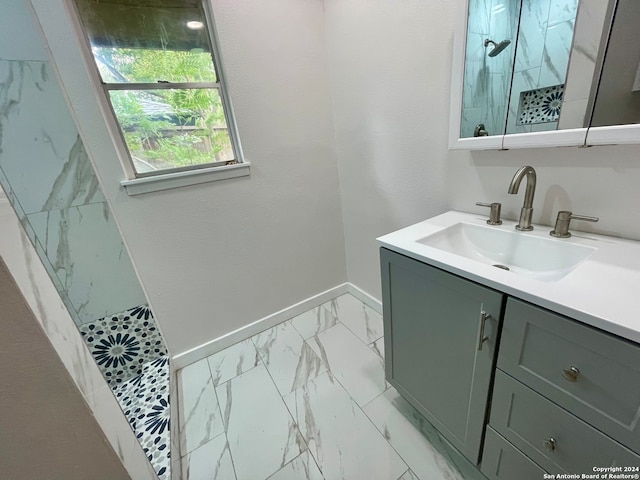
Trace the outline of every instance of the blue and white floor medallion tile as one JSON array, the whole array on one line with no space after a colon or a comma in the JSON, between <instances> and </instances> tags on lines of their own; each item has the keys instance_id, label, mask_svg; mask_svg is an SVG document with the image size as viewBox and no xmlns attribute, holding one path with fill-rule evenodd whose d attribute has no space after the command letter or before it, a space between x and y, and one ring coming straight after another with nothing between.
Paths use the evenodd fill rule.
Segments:
<instances>
[{"instance_id":1,"label":"blue and white floor medallion tile","mask_svg":"<svg viewBox=\"0 0 640 480\"><path fill-rule=\"evenodd\" d=\"M170 411L169 388L169 357L161 357L144 365L141 374L112 387L114 393L137 438L149 460L158 474L161 480L169 478L170 452Z\"/></svg>"},{"instance_id":2,"label":"blue and white floor medallion tile","mask_svg":"<svg viewBox=\"0 0 640 480\"><path fill-rule=\"evenodd\" d=\"M520 93L520 100L519 104L517 125L536 124L558 121L562 105L564 92L564 84L552 86L525 91Z\"/></svg>"},{"instance_id":3,"label":"blue and white floor medallion tile","mask_svg":"<svg viewBox=\"0 0 640 480\"><path fill-rule=\"evenodd\" d=\"M143 378L142 374L111 387L122 410L134 431L137 431L137 423L139 415L141 415L144 404L144 399L139 396L141 385Z\"/></svg>"},{"instance_id":4,"label":"blue and white floor medallion tile","mask_svg":"<svg viewBox=\"0 0 640 480\"><path fill-rule=\"evenodd\" d=\"M170 454L170 408L168 394L166 397L159 393L155 401L145 404L144 417L138 424L138 428L137 437L147 457L160 478L169 478Z\"/></svg>"},{"instance_id":5,"label":"blue and white floor medallion tile","mask_svg":"<svg viewBox=\"0 0 640 480\"><path fill-rule=\"evenodd\" d=\"M155 323L152 313L145 304L120 313L102 318L94 322L81 325L80 331L99 367L109 384L113 386L141 373L144 364L167 354L163 341Z\"/></svg>"}]
</instances>

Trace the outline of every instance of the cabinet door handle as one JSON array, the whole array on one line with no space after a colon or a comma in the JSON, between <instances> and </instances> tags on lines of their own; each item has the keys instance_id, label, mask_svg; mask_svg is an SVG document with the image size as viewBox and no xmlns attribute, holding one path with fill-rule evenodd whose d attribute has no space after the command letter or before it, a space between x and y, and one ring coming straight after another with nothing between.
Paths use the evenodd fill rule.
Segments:
<instances>
[{"instance_id":1,"label":"cabinet door handle","mask_svg":"<svg viewBox=\"0 0 640 480\"><path fill-rule=\"evenodd\" d=\"M544 441L544 445L547 451L551 452L555 451L557 442L556 441L553 437L550 437Z\"/></svg>"},{"instance_id":2,"label":"cabinet door handle","mask_svg":"<svg viewBox=\"0 0 640 480\"><path fill-rule=\"evenodd\" d=\"M478 351L482 351L483 345L484 342L489 340L489 337L485 336L485 324L487 319L491 318L491 315L486 313L485 311L481 311L480 324L480 331L478 343Z\"/></svg>"},{"instance_id":3,"label":"cabinet door handle","mask_svg":"<svg viewBox=\"0 0 640 480\"><path fill-rule=\"evenodd\" d=\"M572 366L567 369L563 369L562 374L564 378L568 381L573 382L577 382L580 372L578 368L573 366Z\"/></svg>"}]
</instances>

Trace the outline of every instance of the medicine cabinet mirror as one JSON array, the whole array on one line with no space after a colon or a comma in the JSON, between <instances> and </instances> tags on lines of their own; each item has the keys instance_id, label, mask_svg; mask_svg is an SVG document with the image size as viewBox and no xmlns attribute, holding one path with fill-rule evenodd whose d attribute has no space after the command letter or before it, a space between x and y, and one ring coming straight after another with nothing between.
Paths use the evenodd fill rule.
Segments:
<instances>
[{"instance_id":1,"label":"medicine cabinet mirror","mask_svg":"<svg viewBox=\"0 0 640 480\"><path fill-rule=\"evenodd\" d=\"M629 0L468 0L457 35L454 50L452 105L450 128L450 148L473 149L494 149L627 143L640 143L640 112L640 30L636 28L640 20L640 1Z\"/></svg>"}]
</instances>

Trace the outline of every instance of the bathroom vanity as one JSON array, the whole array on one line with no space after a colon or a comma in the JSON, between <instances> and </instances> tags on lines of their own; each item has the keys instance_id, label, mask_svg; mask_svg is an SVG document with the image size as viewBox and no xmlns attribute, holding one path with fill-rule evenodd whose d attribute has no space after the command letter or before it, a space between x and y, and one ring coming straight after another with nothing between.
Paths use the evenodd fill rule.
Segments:
<instances>
[{"instance_id":1,"label":"bathroom vanity","mask_svg":"<svg viewBox=\"0 0 640 480\"><path fill-rule=\"evenodd\" d=\"M640 243L580 232L569 239L552 238L549 227L535 226L533 232L516 232L515 222L505 221L502 225L488 226L482 216L457 212L450 212L379 238L381 262L387 381L437 428L439 432L489 479L542 479L544 473L595 474L594 468L618 466L621 473L638 474L640 466L640 301Z\"/></svg>"}]
</instances>

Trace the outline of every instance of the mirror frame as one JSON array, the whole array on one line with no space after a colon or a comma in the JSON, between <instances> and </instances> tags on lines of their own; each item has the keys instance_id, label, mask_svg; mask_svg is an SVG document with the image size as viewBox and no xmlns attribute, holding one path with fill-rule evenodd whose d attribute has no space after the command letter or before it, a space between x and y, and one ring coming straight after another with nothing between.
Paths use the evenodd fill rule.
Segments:
<instances>
[{"instance_id":1,"label":"mirror frame","mask_svg":"<svg viewBox=\"0 0 640 480\"><path fill-rule=\"evenodd\" d=\"M458 3L460 7L456 15L457 20L454 34L452 67L451 72L451 91L449 133L449 150L493 150L527 148L574 146L580 147L598 145L640 144L640 124L617 125L597 127L588 127L540 132L509 134L505 133L493 136L464 138L460 137L466 46L469 8L469 0Z\"/></svg>"}]
</instances>

